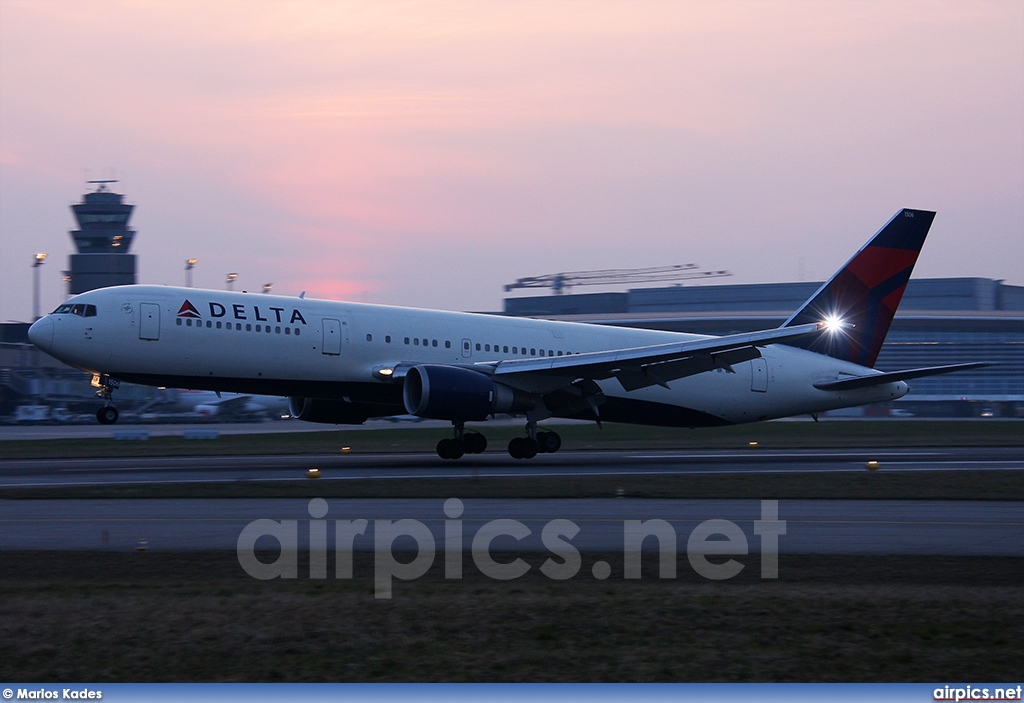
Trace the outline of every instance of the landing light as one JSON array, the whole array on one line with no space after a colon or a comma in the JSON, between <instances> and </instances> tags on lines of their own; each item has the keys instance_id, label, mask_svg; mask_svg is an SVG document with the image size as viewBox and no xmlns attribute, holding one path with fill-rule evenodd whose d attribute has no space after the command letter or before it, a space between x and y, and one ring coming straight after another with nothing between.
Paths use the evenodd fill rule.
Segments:
<instances>
[{"instance_id":1,"label":"landing light","mask_svg":"<svg viewBox=\"0 0 1024 703\"><path fill-rule=\"evenodd\" d=\"M824 329L830 333L834 333L842 329L845 325L841 318L835 315L832 315L825 318L822 323Z\"/></svg>"}]
</instances>

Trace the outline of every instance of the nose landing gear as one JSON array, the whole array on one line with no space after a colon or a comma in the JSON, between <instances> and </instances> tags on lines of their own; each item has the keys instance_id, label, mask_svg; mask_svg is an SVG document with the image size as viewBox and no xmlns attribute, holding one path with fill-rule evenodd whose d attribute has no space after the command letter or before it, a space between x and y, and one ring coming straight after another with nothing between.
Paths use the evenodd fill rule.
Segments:
<instances>
[{"instance_id":1,"label":"nose landing gear","mask_svg":"<svg viewBox=\"0 0 1024 703\"><path fill-rule=\"evenodd\" d=\"M116 423L119 417L119 412L114 406L108 405L97 410L96 417L100 424L109 425Z\"/></svg>"},{"instance_id":2,"label":"nose landing gear","mask_svg":"<svg viewBox=\"0 0 1024 703\"><path fill-rule=\"evenodd\" d=\"M92 385L98 387L96 396L104 400L104 406L97 410L96 415L98 422L103 425L111 425L117 422L119 417L119 413L112 403L112 392L119 387L120 382L105 375L97 374L93 376Z\"/></svg>"}]
</instances>

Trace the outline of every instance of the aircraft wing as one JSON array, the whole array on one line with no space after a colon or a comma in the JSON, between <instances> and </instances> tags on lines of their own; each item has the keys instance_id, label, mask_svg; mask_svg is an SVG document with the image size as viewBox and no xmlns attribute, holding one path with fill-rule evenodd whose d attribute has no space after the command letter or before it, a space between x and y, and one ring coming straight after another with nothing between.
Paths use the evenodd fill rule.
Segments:
<instances>
[{"instance_id":1,"label":"aircraft wing","mask_svg":"<svg viewBox=\"0 0 1024 703\"><path fill-rule=\"evenodd\" d=\"M615 377L626 391L630 391L654 385L667 386L669 381L719 368L731 371L731 365L760 357L759 347L826 332L825 323L810 323L792 327L664 344L564 356L506 360L476 364L476 368L484 367L494 376L508 385L532 392L548 392L579 379L600 380Z\"/></svg>"}]
</instances>

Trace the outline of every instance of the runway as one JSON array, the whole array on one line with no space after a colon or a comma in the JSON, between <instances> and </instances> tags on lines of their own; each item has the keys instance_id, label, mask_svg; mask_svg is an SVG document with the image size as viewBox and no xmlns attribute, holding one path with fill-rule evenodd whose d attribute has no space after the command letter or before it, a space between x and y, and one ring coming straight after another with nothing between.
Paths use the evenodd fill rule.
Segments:
<instances>
[{"instance_id":1,"label":"runway","mask_svg":"<svg viewBox=\"0 0 1024 703\"><path fill-rule=\"evenodd\" d=\"M321 469L321 481L536 477L575 476L603 476L688 475L738 473L795 473L864 472L868 460L876 460L886 472L992 470L1024 470L1024 455L1019 448L929 449L859 449L674 451L564 451L526 461L513 460L504 452L494 451L453 461L442 460L432 453L303 455L299 456L227 456L112 459L0 460L0 488L21 487L235 482L240 481L289 481L304 477L308 468Z\"/></svg>"},{"instance_id":2,"label":"runway","mask_svg":"<svg viewBox=\"0 0 1024 703\"><path fill-rule=\"evenodd\" d=\"M460 525L462 550L470 551L478 534L496 534L489 546L494 551L550 552L559 540L570 543L576 550L618 552L627 547L631 521L661 520L663 542L649 538L643 548L653 550L669 538L671 551L686 552L692 534L704 521L727 521L736 526L717 533L741 530L746 542L741 553L759 553L763 538L755 529L757 523L770 524L783 531L777 538L781 554L807 554L1024 556L1024 522L1019 503L1011 501L679 500L606 499L501 500L489 499L462 500L455 520L448 520L442 499L333 499L312 504L306 499L110 500L32 500L0 501L0 549L131 550L143 539L150 550L237 549L243 530L255 520L293 521L298 550L307 551L313 514L327 524L327 551L337 549L337 525L355 520L368 521L351 543L353 550L373 550L380 530L409 532L410 536L386 540L385 546L396 550L415 549L423 540L409 524L394 521L413 521L429 530L434 548L440 553L446 545L446 522ZM279 540L266 535L254 544L261 549L280 550ZM545 536L545 530L557 530L563 537Z\"/></svg>"},{"instance_id":3,"label":"runway","mask_svg":"<svg viewBox=\"0 0 1024 703\"><path fill-rule=\"evenodd\" d=\"M0 549L134 549L143 538L149 549L236 549L242 532L253 520L296 521L298 549L308 549L309 521L318 517L330 525L327 549L335 550L337 521L367 520L364 532L352 538L354 550L374 549L377 529L386 521L409 520L424 524L439 551L445 546L445 520L461 524L463 550L472 549L474 537L494 520L517 521L524 526L519 537L497 535L493 550L550 551L543 530L553 522L579 531L563 539L581 551L618 551L624 549L629 521L662 521L671 527L674 551L685 551L695 529L707 520L730 521L742 532L749 553L760 551L762 536L755 529L756 522L784 522L786 531L778 539L781 554L859 554L1024 556L1024 514L1018 501L852 500L784 500L777 502L777 520L770 517L771 506L755 500L660 500L621 498L593 499L467 499L459 513L447 516L441 499L332 499L315 509L305 500L282 499L124 500L0 500ZM867 459L875 459L886 472L999 470L1024 471L1020 448L914 450L879 449L706 451L697 452L655 451L562 452L519 462L497 451L451 463L427 454L159 458L155 459L85 459L0 461L0 487L55 486L204 482L291 481L303 477L310 466L321 468L323 481L337 481L569 476L653 476L666 475L864 472ZM397 549L416 547L412 536L387 544ZM275 539L263 537L259 548L278 549ZM650 537L643 548L654 549L661 543Z\"/></svg>"}]
</instances>

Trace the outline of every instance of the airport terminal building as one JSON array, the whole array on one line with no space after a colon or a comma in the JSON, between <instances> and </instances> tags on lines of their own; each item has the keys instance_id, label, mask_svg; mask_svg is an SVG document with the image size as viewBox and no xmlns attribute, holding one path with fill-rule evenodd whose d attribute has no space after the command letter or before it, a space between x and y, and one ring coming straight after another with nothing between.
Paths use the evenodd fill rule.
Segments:
<instances>
[{"instance_id":1,"label":"airport terminal building","mask_svg":"<svg viewBox=\"0 0 1024 703\"><path fill-rule=\"evenodd\" d=\"M917 415L1024 417L1024 287L984 278L911 279L877 362L877 369L887 371L974 361L992 361L992 367L910 381L911 393L894 406ZM778 327L823 285L819 282L763 284L680 286L635 289L617 293L570 294L506 298L504 314L718 335L732 334Z\"/></svg>"}]
</instances>

